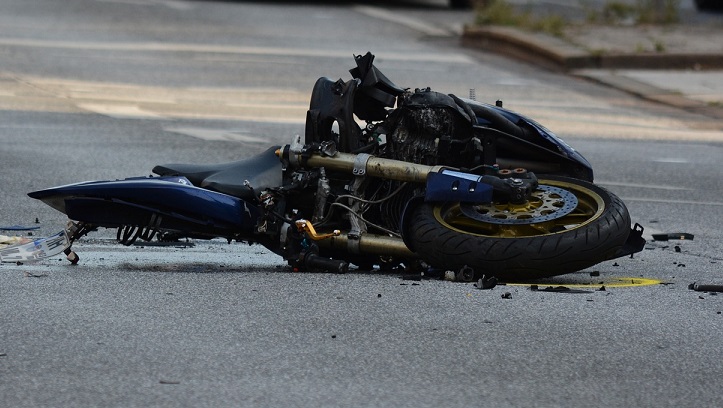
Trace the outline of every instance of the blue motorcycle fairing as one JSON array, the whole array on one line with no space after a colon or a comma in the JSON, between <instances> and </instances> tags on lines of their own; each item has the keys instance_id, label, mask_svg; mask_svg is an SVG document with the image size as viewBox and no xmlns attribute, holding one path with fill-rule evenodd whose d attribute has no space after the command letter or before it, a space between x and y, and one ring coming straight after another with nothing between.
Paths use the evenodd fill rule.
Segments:
<instances>
[{"instance_id":1,"label":"blue motorcycle fairing","mask_svg":"<svg viewBox=\"0 0 723 408\"><path fill-rule=\"evenodd\" d=\"M259 214L258 209L253 205L236 197L196 187L186 177L139 177L112 181L90 181L55 187L29 193L30 197L41 200L50 206L68 215L70 219L104 227L116 227L126 225L147 226L153 216L154 226L162 230L174 230L216 236L227 236L238 233L252 231Z\"/></svg>"},{"instance_id":2,"label":"blue motorcycle fairing","mask_svg":"<svg viewBox=\"0 0 723 408\"><path fill-rule=\"evenodd\" d=\"M440 173L434 172L428 174L426 183L425 196L425 202L438 202L455 201L467 203L488 203L492 201L493 191L493 186L485 183L481 181L481 176L454 171L444 170Z\"/></svg>"}]
</instances>

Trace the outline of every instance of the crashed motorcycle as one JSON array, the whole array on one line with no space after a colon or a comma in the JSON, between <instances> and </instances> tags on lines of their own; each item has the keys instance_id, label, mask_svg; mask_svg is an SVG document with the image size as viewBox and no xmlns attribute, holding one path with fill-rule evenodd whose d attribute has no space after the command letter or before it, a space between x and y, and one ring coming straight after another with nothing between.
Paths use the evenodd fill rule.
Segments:
<instances>
[{"instance_id":1,"label":"crashed motorcycle","mask_svg":"<svg viewBox=\"0 0 723 408\"><path fill-rule=\"evenodd\" d=\"M501 101L491 104L425 89L405 89L394 84L374 64L373 54L355 57L350 80L319 78L313 88L303 136L295 136L287 146L273 146L257 156L220 164L169 164L153 167L154 176L71 184L28 193L70 217L65 251L72 263L79 259L68 245L97 228L117 228L117 239L126 246L140 240L215 239L261 244L299 270L345 272L351 264L362 270L397 268L454 272L459 280L474 281L485 276L507 281L546 277L578 271L612 258L630 255L643 249L642 226L633 226L625 204L612 193L593 183L593 169L583 156L535 121L503 108Z\"/></svg>"}]
</instances>

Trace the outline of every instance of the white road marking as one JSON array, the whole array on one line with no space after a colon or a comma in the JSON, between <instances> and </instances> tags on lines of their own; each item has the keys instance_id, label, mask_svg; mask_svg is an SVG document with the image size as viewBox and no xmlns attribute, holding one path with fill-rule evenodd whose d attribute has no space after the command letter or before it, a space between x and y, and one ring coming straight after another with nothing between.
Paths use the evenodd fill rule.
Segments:
<instances>
[{"instance_id":1,"label":"white road marking","mask_svg":"<svg viewBox=\"0 0 723 408\"><path fill-rule=\"evenodd\" d=\"M162 6L178 10L191 10L196 7L190 3L181 1L171 0L96 0L97 2L112 3L128 4L132 5L151 6Z\"/></svg>"},{"instance_id":2,"label":"white road marking","mask_svg":"<svg viewBox=\"0 0 723 408\"><path fill-rule=\"evenodd\" d=\"M205 140L237 141L239 142L264 144L269 142L268 138L255 137L242 130L215 129L184 127L165 127L164 130L170 132L177 133Z\"/></svg>"},{"instance_id":3,"label":"white road marking","mask_svg":"<svg viewBox=\"0 0 723 408\"><path fill-rule=\"evenodd\" d=\"M429 36L442 37L448 37L452 35L450 31L435 27L426 22L416 19L411 18L402 14L397 11L392 11L379 7L358 5L353 7L354 10L362 14L375 18L395 23L422 33Z\"/></svg>"},{"instance_id":4,"label":"white road marking","mask_svg":"<svg viewBox=\"0 0 723 408\"><path fill-rule=\"evenodd\" d=\"M144 110L135 105L126 105L100 104L82 103L77 105L79 108L100 114L116 118L153 119L162 119L164 117L156 113Z\"/></svg>"},{"instance_id":5,"label":"white road marking","mask_svg":"<svg viewBox=\"0 0 723 408\"><path fill-rule=\"evenodd\" d=\"M695 189L690 188L674 186L670 185L655 185L651 184L631 183L624 182L604 181L595 180L595 184L620 187L629 187L647 189L653 189L675 191L691 191Z\"/></svg>"},{"instance_id":6,"label":"white road marking","mask_svg":"<svg viewBox=\"0 0 723 408\"><path fill-rule=\"evenodd\" d=\"M651 160L654 162L661 163L663 163L682 164L689 163L690 161L686 159L682 158L659 158Z\"/></svg>"},{"instance_id":7,"label":"white road marking","mask_svg":"<svg viewBox=\"0 0 723 408\"><path fill-rule=\"evenodd\" d=\"M304 124L310 96L306 91L265 87L214 88L208 87L167 87L78 80L27 75L14 75L13 81L7 81L7 86L0 87L0 109L15 110L26 110L33 107L71 112L88 111L118 118L151 119L197 119L250 121L267 123ZM239 140L244 136L233 136Z\"/></svg>"},{"instance_id":8,"label":"white road marking","mask_svg":"<svg viewBox=\"0 0 723 408\"><path fill-rule=\"evenodd\" d=\"M717 206L723 206L723 202L703 201L683 200L661 199L654 198L636 197L619 197L625 202L645 202L656 203L675 204L673 205L682 204L694 205Z\"/></svg>"},{"instance_id":9,"label":"white road marking","mask_svg":"<svg viewBox=\"0 0 723 408\"><path fill-rule=\"evenodd\" d=\"M144 42L106 42L84 41L71 41L7 38L0 38L0 45L44 48L113 51L180 52L261 55L290 56L304 56L348 59L353 53L347 50L325 50L317 48L293 48L271 47L235 46L208 44ZM410 52L401 52L397 50L387 53L383 50L377 50L377 55L384 55L385 60L416 62L442 62L471 64L475 62L469 57L463 54L438 52L432 53Z\"/></svg>"}]
</instances>

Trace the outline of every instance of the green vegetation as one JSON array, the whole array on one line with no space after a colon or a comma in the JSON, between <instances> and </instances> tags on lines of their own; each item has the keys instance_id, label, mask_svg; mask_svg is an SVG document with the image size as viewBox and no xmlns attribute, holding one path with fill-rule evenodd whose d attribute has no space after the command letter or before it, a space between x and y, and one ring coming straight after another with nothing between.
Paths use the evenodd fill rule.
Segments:
<instances>
[{"instance_id":1,"label":"green vegetation","mask_svg":"<svg viewBox=\"0 0 723 408\"><path fill-rule=\"evenodd\" d=\"M600 9L592 9L590 5L580 0L587 11L587 23L618 25L655 24L673 24L679 21L678 11L680 0L636 0L635 5L616 0L610 0ZM533 15L529 10L525 10L524 6L518 7L511 4L506 0L484 0L477 3L476 24L481 25L499 25L512 26L533 31L544 32L559 37L564 37L565 28L571 24L563 17L555 14L541 15Z\"/></svg>"},{"instance_id":2,"label":"green vegetation","mask_svg":"<svg viewBox=\"0 0 723 408\"><path fill-rule=\"evenodd\" d=\"M564 34L564 29L568 23L562 16L555 15L537 16L533 16L531 12L524 10L519 10L505 0L488 0L480 3L477 10L476 23L480 25L500 25L513 26L533 31L541 31L561 38Z\"/></svg>"},{"instance_id":3,"label":"green vegetation","mask_svg":"<svg viewBox=\"0 0 723 408\"><path fill-rule=\"evenodd\" d=\"M635 4L631 4L616 0L612 0L604 4L601 10L591 9L587 6L587 21L591 23L597 23L617 25L648 24L673 24L679 21L678 9L680 4L680 0L637 0Z\"/></svg>"}]
</instances>

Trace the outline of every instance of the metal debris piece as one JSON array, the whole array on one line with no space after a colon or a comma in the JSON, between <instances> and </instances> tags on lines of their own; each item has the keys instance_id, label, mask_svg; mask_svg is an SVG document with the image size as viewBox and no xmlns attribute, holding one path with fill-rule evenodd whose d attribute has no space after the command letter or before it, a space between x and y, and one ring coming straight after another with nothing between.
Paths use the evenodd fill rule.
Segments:
<instances>
[{"instance_id":1,"label":"metal debris piece","mask_svg":"<svg viewBox=\"0 0 723 408\"><path fill-rule=\"evenodd\" d=\"M511 297L512 297L510 292L506 292L500 296L502 297L500 298L507 299L511 299Z\"/></svg>"}]
</instances>

